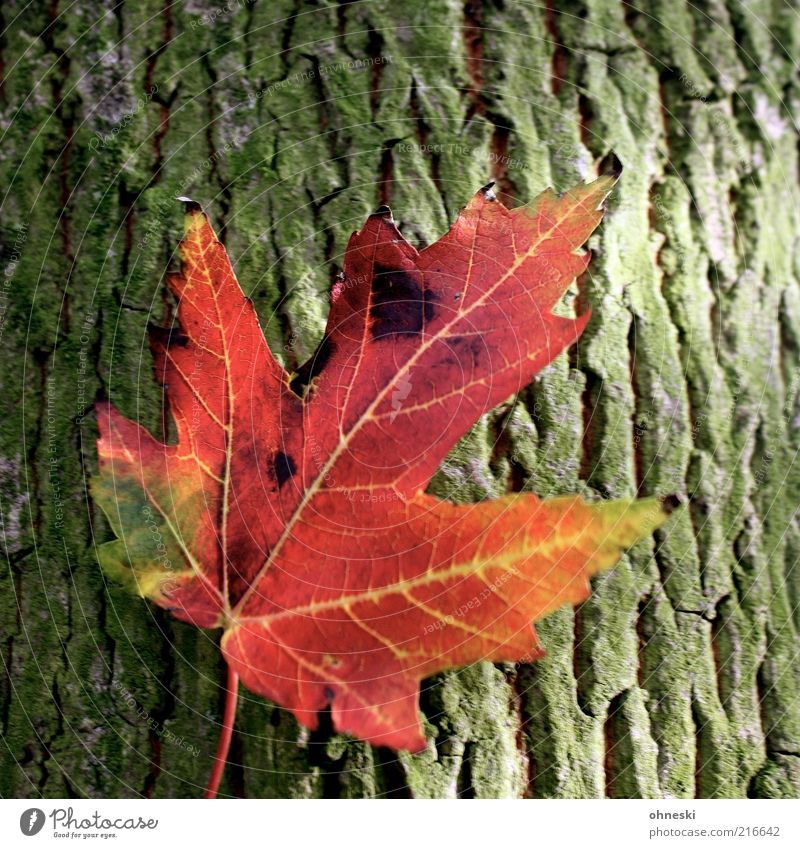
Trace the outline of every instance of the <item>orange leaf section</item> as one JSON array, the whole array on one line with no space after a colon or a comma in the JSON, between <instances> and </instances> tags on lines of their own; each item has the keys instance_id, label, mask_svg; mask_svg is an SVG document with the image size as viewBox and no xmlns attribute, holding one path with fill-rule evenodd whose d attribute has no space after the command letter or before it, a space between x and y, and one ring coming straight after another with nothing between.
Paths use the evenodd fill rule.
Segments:
<instances>
[{"instance_id":1,"label":"orange leaf section","mask_svg":"<svg viewBox=\"0 0 800 848\"><path fill-rule=\"evenodd\" d=\"M178 324L152 332L154 360L179 432L176 445L164 445L106 403L98 406L100 471L91 488L118 538L99 548L103 568L187 622L224 629L222 645L227 661L247 686L293 711L301 723L315 728L318 711L330 705L335 727L376 744L417 751L426 745L418 714L419 680L438 671L480 660L532 660L541 654L531 622L561 605L585 599L590 575L613 564L624 549L651 533L667 513L657 500L586 503L574 497L542 501L532 495L515 495L476 505L456 506L422 493L442 459L476 420L529 382L533 375L578 337L589 317L559 318L551 310L590 258L579 249L603 217L601 205L619 174L612 174L558 196L547 190L528 206L509 211L485 188L472 199L445 237L418 253L399 233L387 208L380 209L350 240L324 338L311 361L290 376L274 358L223 249L199 206L188 206L180 272L167 280L178 302Z\"/></svg>"}]
</instances>

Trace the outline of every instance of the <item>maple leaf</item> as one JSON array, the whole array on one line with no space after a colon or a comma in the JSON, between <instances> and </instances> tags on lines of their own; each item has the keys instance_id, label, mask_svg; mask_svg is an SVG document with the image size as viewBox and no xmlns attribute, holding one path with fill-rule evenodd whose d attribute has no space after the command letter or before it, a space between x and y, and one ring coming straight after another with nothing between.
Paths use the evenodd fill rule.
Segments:
<instances>
[{"instance_id":1,"label":"maple leaf","mask_svg":"<svg viewBox=\"0 0 800 848\"><path fill-rule=\"evenodd\" d=\"M387 208L381 207L349 241L340 280L335 284L325 337L311 360L294 374L286 373L267 347L252 304L242 293L226 253L198 205L188 203L181 271L167 278L178 305L178 324L151 333L153 355L177 428L176 444L163 444L107 403L98 405L100 471L91 489L118 538L98 548L102 568L183 620L204 628L224 628L221 642L235 699L236 680L291 711L306 727L316 728L319 711L330 706L334 728L379 745L419 752L426 744L418 711L419 680L442 670L480 660L530 660L542 655L531 622L556 608L588 597L588 576L615 563L623 550L652 532L668 512L658 499L585 502L576 496L541 500L529 493L471 505L454 505L423 492L443 458L478 418L530 382L535 374L581 334L589 316L557 317L551 310L590 259L581 247L603 217L602 203L619 175L610 174L558 196L548 189L524 208L506 209L487 187L474 196L445 236L419 252L400 235Z\"/></svg>"}]
</instances>

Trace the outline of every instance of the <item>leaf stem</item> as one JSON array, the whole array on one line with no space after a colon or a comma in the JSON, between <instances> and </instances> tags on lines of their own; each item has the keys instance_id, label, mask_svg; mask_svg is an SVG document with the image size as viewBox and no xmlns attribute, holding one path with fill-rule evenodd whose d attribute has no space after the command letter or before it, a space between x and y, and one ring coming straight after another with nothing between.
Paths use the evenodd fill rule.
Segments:
<instances>
[{"instance_id":1,"label":"leaf stem","mask_svg":"<svg viewBox=\"0 0 800 848\"><path fill-rule=\"evenodd\" d=\"M234 727L238 698L238 687L239 677L229 664L227 670L226 692L223 718L214 765L206 789L204 798L211 799L216 797L227 760Z\"/></svg>"}]
</instances>

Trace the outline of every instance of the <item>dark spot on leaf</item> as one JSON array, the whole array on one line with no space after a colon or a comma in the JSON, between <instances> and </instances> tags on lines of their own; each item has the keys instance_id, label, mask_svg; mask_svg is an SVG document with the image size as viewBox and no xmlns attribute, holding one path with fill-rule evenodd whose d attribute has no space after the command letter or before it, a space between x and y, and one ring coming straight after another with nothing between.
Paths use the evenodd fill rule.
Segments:
<instances>
[{"instance_id":1,"label":"dark spot on leaf","mask_svg":"<svg viewBox=\"0 0 800 848\"><path fill-rule=\"evenodd\" d=\"M463 337L455 337L450 341L450 345L462 366L465 361L471 359L474 366L477 365L486 349L485 343L480 336L467 336Z\"/></svg>"},{"instance_id":2,"label":"dark spot on leaf","mask_svg":"<svg viewBox=\"0 0 800 848\"><path fill-rule=\"evenodd\" d=\"M376 264L373 269L371 317L372 321L371 329L374 340L397 334L416 334L421 332L426 322L431 321L435 313L432 293L423 290L413 275L401 270L390 269Z\"/></svg>"},{"instance_id":3,"label":"dark spot on leaf","mask_svg":"<svg viewBox=\"0 0 800 848\"><path fill-rule=\"evenodd\" d=\"M189 336L182 332L180 328L176 325L169 327L163 327L153 324L149 324L148 329L151 341L159 344L166 349L174 346L183 348L188 346L191 340Z\"/></svg>"},{"instance_id":4,"label":"dark spot on leaf","mask_svg":"<svg viewBox=\"0 0 800 848\"><path fill-rule=\"evenodd\" d=\"M317 349L310 359L296 371L290 380L290 389L301 398L305 395L307 388L315 377L322 371L336 349L336 346L327 335L322 340Z\"/></svg>"},{"instance_id":5,"label":"dark spot on leaf","mask_svg":"<svg viewBox=\"0 0 800 848\"><path fill-rule=\"evenodd\" d=\"M329 704L334 698L335 693L331 688L326 686L323 691L326 699Z\"/></svg>"},{"instance_id":6,"label":"dark spot on leaf","mask_svg":"<svg viewBox=\"0 0 800 848\"><path fill-rule=\"evenodd\" d=\"M230 569L232 575L236 578L244 578L253 561L254 553L252 538L240 536L228 539L226 554L226 567ZM241 593L246 587L242 587L239 583L239 579L235 579L235 586L230 587L231 600L238 599ZM257 550L256 555L261 554Z\"/></svg>"},{"instance_id":7,"label":"dark spot on leaf","mask_svg":"<svg viewBox=\"0 0 800 848\"><path fill-rule=\"evenodd\" d=\"M273 461L273 466L276 479L279 487L280 487L296 473L296 467L294 461L290 456L283 452L278 452Z\"/></svg>"}]
</instances>

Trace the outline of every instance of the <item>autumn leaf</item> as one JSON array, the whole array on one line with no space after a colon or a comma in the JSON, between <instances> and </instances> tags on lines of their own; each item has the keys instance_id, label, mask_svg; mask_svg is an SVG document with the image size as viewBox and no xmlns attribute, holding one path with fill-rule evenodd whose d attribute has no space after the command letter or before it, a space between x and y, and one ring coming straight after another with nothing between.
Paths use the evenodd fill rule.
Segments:
<instances>
[{"instance_id":1,"label":"autumn leaf","mask_svg":"<svg viewBox=\"0 0 800 848\"><path fill-rule=\"evenodd\" d=\"M98 405L100 472L91 487L117 538L98 549L103 569L184 621L206 628L223 628L221 646L232 677L291 711L306 727L316 728L319 711L329 706L335 728L375 744L417 752L426 746L418 709L420 680L444 669L481 660L514 661L542 655L531 622L562 605L587 598L589 576L614 564L623 550L652 532L668 512L657 499L586 502L575 496L542 501L528 493L472 505L454 505L424 493L427 484L448 451L479 417L529 383L534 375L580 335L590 316L558 317L551 311L590 259L580 247L602 219L602 203L619 175L614 172L559 196L549 190L521 209L505 209L488 187L475 194L445 237L419 252L401 236L387 207L380 208L350 239L323 341L310 361L293 375L286 372L269 351L252 304L242 293L225 251L198 205L188 203L181 271L167 280L178 303L178 323L152 332L152 351L177 429L176 444L164 444L106 403Z\"/></svg>"}]
</instances>

